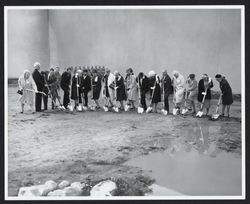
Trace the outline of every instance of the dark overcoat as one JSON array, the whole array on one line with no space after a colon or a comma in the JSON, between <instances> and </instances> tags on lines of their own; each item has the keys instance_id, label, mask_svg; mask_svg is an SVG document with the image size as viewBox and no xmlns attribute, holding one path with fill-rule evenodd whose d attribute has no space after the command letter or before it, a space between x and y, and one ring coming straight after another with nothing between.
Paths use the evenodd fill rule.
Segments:
<instances>
[{"instance_id":1,"label":"dark overcoat","mask_svg":"<svg viewBox=\"0 0 250 204\"><path fill-rule=\"evenodd\" d=\"M124 80L122 76L118 76L120 77L116 77L115 81L117 89L116 90L117 96L116 100L119 101L125 100L127 99L125 87L124 82Z\"/></svg>"},{"instance_id":2,"label":"dark overcoat","mask_svg":"<svg viewBox=\"0 0 250 204\"><path fill-rule=\"evenodd\" d=\"M201 79L198 84L198 101L201 102L202 102L203 98L204 94L203 96L202 92L205 92L204 81L205 80ZM213 87L213 83L211 79L211 82L209 84L209 88L207 89L207 93L205 99L211 99L211 88Z\"/></svg>"},{"instance_id":3,"label":"dark overcoat","mask_svg":"<svg viewBox=\"0 0 250 204\"><path fill-rule=\"evenodd\" d=\"M32 74L32 76L36 84L37 88L38 91L42 91L44 87L44 78L42 74L36 69L35 68Z\"/></svg>"},{"instance_id":4,"label":"dark overcoat","mask_svg":"<svg viewBox=\"0 0 250 204\"><path fill-rule=\"evenodd\" d=\"M75 74L75 76L74 74L72 78L71 93L71 99L75 100L79 99L79 94L81 94L81 78L80 76ZM79 86L77 91L77 88L77 83L80 87Z\"/></svg>"},{"instance_id":5,"label":"dark overcoat","mask_svg":"<svg viewBox=\"0 0 250 204\"><path fill-rule=\"evenodd\" d=\"M154 77L150 77L149 80L150 88L150 92L152 99L152 103L157 103L161 101L161 92L160 83L159 85L160 80L158 76L157 77L157 82L156 80L156 76L152 76ZM153 89L151 88L155 87L155 88L154 92Z\"/></svg>"},{"instance_id":6,"label":"dark overcoat","mask_svg":"<svg viewBox=\"0 0 250 204\"><path fill-rule=\"evenodd\" d=\"M233 99L232 90L228 82L225 78L223 78L220 83L220 88L222 92L223 96L222 94L222 104L225 105L231 105L233 103Z\"/></svg>"},{"instance_id":7,"label":"dark overcoat","mask_svg":"<svg viewBox=\"0 0 250 204\"><path fill-rule=\"evenodd\" d=\"M100 95L101 87L101 77L97 76L95 77L93 77L92 80L93 94L93 98L94 100L98 100Z\"/></svg>"}]
</instances>

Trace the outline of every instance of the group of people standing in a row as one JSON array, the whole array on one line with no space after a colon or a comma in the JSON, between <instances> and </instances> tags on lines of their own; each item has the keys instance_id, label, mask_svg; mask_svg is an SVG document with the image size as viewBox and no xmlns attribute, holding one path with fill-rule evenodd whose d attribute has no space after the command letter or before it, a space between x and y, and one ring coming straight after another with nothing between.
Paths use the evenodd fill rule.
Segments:
<instances>
[{"instance_id":1,"label":"group of people standing in a row","mask_svg":"<svg viewBox=\"0 0 250 204\"><path fill-rule=\"evenodd\" d=\"M196 101L198 100L206 110L206 114L209 113L211 94L211 89L213 86L213 80L205 73L198 83L194 74L190 74L186 79L177 71L173 71L172 78L168 75L167 70L164 70L161 77L151 70L147 77L142 71L136 77L131 67L127 69L125 78L117 71L111 73L110 69L105 68L105 74L103 75L95 69L91 70L91 74L88 69L76 69L68 68L61 76L59 67L52 68L48 71L40 71L40 65L37 61L34 65L34 70L31 77L29 70L25 70L19 79L19 92L21 92L20 100L22 109L21 113L23 113L25 103L29 104L32 108L33 113L42 111L41 106L43 98L44 110L48 109L48 96L51 96L52 102L52 109L56 108L57 100L61 109L68 109L72 99L74 102L74 107L82 106L88 109L88 102L89 92L92 92L91 96L95 103L94 109L100 109L99 99L103 97L106 101L105 108L117 106L117 102L119 102L119 109L123 110L129 107L129 110L135 110L135 105L138 98L141 107L146 111L147 107L146 98L150 98L150 106L152 112L157 112L157 107L163 93L164 110L169 112L169 97L173 92L173 101L178 114L185 99L189 102L189 109L192 113L196 113ZM233 102L232 90L229 84L225 78L218 73L215 77L220 84L222 99L222 116L227 108L227 114L229 117L230 106ZM59 93L60 88L64 91L63 104L61 100Z\"/></svg>"}]
</instances>

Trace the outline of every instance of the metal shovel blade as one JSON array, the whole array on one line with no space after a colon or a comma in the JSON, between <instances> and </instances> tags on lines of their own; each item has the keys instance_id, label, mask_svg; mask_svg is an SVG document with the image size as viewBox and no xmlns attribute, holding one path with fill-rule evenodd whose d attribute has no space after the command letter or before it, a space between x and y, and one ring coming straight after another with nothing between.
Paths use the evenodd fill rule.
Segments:
<instances>
[{"instance_id":1,"label":"metal shovel blade","mask_svg":"<svg viewBox=\"0 0 250 204\"><path fill-rule=\"evenodd\" d=\"M78 105L76 109L78 110L76 111L82 112L82 106L80 105Z\"/></svg>"},{"instance_id":2,"label":"metal shovel blade","mask_svg":"<svg viewBox=\"0 0 250 204\"><path fill-rule=\"evenodd\" d=\"M217 120L218 119L220 115L218 114L213 114L211 117L212 120Z\"/></svg>"},{"instance_id":3,"label":"metal shovel blade","mask_svg":"<svg viewBox=\"0 0 250 204\"><path fill-rule=\"evenodd\" d=\"M104 106L103 107L104 111L107 112L108 112L108 107Z\"/></svg>"},{"instance_id":4,"label":"metal shovel blade","mask_svg":"<svg viewBox=\"0 0 250 204\"><path fill-rule=\"evenodd\" d=\"M188 111L188 109L186 108L184 109L182 109L182 114L185 115Z\"/></svg>"},{"instance_id":5,"label":"metal shovel blade","mask_svg":"<svg viewBox=\"0 0 250 204\"><path fill-rule=\"evenodd\" d=\"M88 107L87 106L83 106L83 110L86 111L88 110Z\"/></svg>"},{"instance_id":6,"label":"metal shovel blade","mask_svg":"<svg viewBox=\"0 0 250 204\"><path fill-rule=\"evenodd\" d=\"M67 108L72 112L74 108L73 105L68 105L68 107Z\"/></svg>"},{"instance_id":7,"label":"metal shovel blade","mask_svg":"<svg viewBox=\"0 0 250 204\"><path fill-rule=\"evenodd\" d=\"M130 107L129 105L125 105L124 109L126 112L129 111Z\"/></svg>"},{"instance_id":8,"label":"metal shovel blade","mask_svg":"<svg viewBox=\"0 0 250 204\"><path fill-rule=\"evenodd\" d=\"M177 113L178 109L174 108L173 111L173 115L177 115Z\"/></svg>"},{"instance_id":9,"label":"metal shovel blade","mask_svg":"<svg viewBox=\"0 0 250 204\"><path fill-rule=\"evenodd\" d=\"M115 112L119 112L119 111L118 107L113 107L113 109Z\"/></svg>"},{"instance_id":10,"label":"metal shovel blade","mask_svg":"<svg viewBox=\"0 0 250 204\"><path fill-rule=\"evenodd\" d=\"M137 110L139 114L143 113L144 111L145 110L141 107L138 107L138 110Z\"/></svg>"},{"instance_id":11,"label":"metal shovel blade","mask_svg":"<svg viewBox=\"0 0 250 204\"><path fill-rule=\"evenodd\" d=\"M201 112L200 110L196 115L196 117L201 117L203 114L202 110Z\"/></svg>"},{"instance_id":12,"label":"metal shovel blade","mask_svg":"<svg viewBox=\"0 0 250 204\"><path fill-rule=\"evenodd\" d=\"M162 115L168 115L168 111L164 109L163 109L160 111L164 114Z\"/></svg>"},{"instance_id":13,"label":"metal shovel blade","mask_svg":"<svg viewBox=\"0 0 250 204\"><path fill-rule=\"evenodd\" d=\"M152 111L152 107L150 106L149 106L146 111L146 113L148 113Z\"/></svg>"}]
</instances>

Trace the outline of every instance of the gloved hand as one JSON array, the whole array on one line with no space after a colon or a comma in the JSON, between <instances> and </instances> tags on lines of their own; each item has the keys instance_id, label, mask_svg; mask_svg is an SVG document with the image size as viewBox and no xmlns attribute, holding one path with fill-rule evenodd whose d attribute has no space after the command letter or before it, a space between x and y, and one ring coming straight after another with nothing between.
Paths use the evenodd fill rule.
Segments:
<instances>
[{"instance_id":1,"label":"gloved hand","mask_svg":"<svg viewBox=\"0 0 250 204\"><path fill-rule=\"evenodd\" d=\"M206 95L206 92L202 92L202 95Z\"/></svg>"}]
</instances>

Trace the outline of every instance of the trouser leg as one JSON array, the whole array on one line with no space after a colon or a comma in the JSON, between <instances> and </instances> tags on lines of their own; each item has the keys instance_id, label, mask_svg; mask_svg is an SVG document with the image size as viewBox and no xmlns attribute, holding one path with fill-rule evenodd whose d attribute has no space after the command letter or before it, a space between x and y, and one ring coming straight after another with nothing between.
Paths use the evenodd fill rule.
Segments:
<instances>
[{"instance_id":1,"label":"trouser leg","mask_svg":"<svg viewBox=\"0 0 250 204\"><path fill-rule=\"evenodd\" d=\"M37 112L41 111L41 105L42 97L40 93L36 93L35 107Z\"/></svg>"},{"instance_id":2,"label":"trouser leg","mask_svg":"<svg viewBox=\"0 0 250 204\"><path fill-rule=\"evenodd\" d=\"M146 101L145 94L142 94L141 97L141 104L145 111L147 108Z\"/></svg>"},{"instance_id":3,"label":"trouser leg","mask_svg":"<svg viewBox=\"0 0 250 204\"><path fill-rule=\"evenodd\" d=\"M169 113L169 100L168 99L169 95L165 95L164 100L164 109L168 111Z\"/></svg>"},{"instance_id":4,"label":"trouser leg","mask_svg":"<svg viewBox=\"0 0 250 204\"><path fill-rule=\"evenodd\" d=\"M48 100L48 96L44 96L43 94L43 98L44 110L47 110Z\"/></svg>"},{"instance_id":5,"label":"trouser leg","mask_svg":"<svg viewBox=\"0 0 250 204\"><path fill-rule=\"evenodd\" d=\"M83 95L84 93L84 100L85 102L84 104L87 108L88 104L88 92L84 92Z\"/></svg>"}]
</instances>

